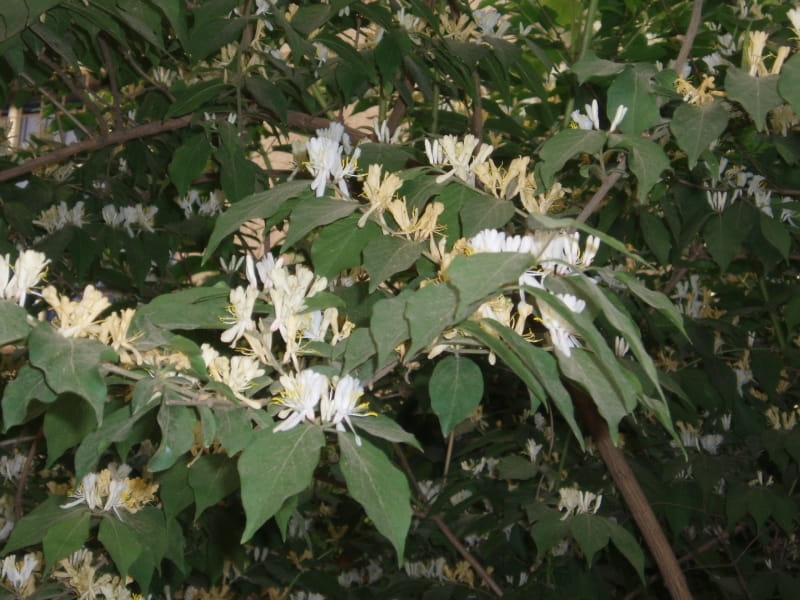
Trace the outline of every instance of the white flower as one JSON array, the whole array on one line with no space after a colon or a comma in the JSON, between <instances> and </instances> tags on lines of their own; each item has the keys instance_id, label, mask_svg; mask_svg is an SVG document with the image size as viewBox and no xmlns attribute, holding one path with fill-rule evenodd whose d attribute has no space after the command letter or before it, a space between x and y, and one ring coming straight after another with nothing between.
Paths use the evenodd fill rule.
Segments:
<instances>
[{"instance_id":1,"label":"white flower","mask_svg":"<svg viewBox=\"0 0 800 600\"><path fill-rule=\"evenodd\" d=\"M622 358L628 353L629 349L629 344L624 338L619 336L615 336L615 354L618 358Z\"/></svg>"},{"instance_id":2,"label":"white flower","mask_svg":"<svg viewBox=\"0 0 800 600\"><path fill-rule=\"evenodd\" d=\"M347 374L336 382L333 393L323 397L320 412L322 423L329 423L335 426L338 431L345 431L344 422L348 425L355 435L356 443L361 446L360 438L356 433L349 417L361 417L369 415L367 403L359 403L359 399L363 396L364 390L359 380Z\"/></svg>"},{"instance_id":3,"label":"white flower","mask_svg":"<svg viewBox=\"0 0 800 600\"><path fill-rule=\"evenodd\" d=\"M494 37L502 37L511 25L507 20L503 19L503 15L493 7L486 8L474 10L472 14L475 21L479 28L485 36Z\"/></svg>"},{"instance_id":4,"label":"white flower","mask_svg":"<svg viewBox=\"0 0 800 600\"><path fill-rule=\"evenodd\" d=\"M33 223L45 229L48 234L61 229L68 225L80 227L85 223L84 202L79 200L71 210L67 205L65 201L61 201L58 205L54 205L49 208L41 212L39 216Z\"/></svg>"},{"instance_id":5,"label":"white flower","mask_svg":"<svg viewBox=\"0 0 800 600\"><path fill-rule=\"evenodd\" d=\"M794 32L795 36L800 37L800 7L796 7L787 11L787 17L789 18L793 32Z\"/></svg>"},{"instance_id":6,"label":"white flower","mask_svg":"<svg viewBox=\"0 0 800 600\"><path fill-rule=\"evenodd\" d=\"M243 336L246 331L255 330L255 323L252 317L252 313L255 302L259 295L259 291L256 287L249 286L246 288L239 286L231 291L229 295L230 304L228 308L231 317L226 317L221 320L225 323L232 326L222 333L220 339L224 342L233 345Z\"/></svg>"},{"instance_id":7,"label":"white flower","mask_svg":"<svg viewBox=\"0 0 800 600\"><path fill-rule=\"evenodd\" d=\"M609 128L609 132L614 132L624 118L628 110L626 106L622 105L618 105L613 119Z\"/></svg>"},{"instance_id":8,"label":"white flower","mask_svg":"<svg viewBox=\"0 0 800 600\"><path fill-rule=\"evenodd\" d=\"M290 374L279 377L283 388L276 400L283 408L278 413L279 419L285 419L272 430L276 432L290 430L304 420L313 421L315 417L317 407L322 399L328 394L329 380L325 375L306 368L297 375Z\"/></svg>"},{"instance_id":9,"label":"white flower","mask_svg":"<svg viewBox=\"0 0 800 600\"><path fill-rule=\"evenodd\" d=\"M20 306L24 306L27 295L36 286L43 276L45 268L51 261L43 253L31 250L24 250L15 261L13 276L8 280L8 256L0 258L0 284L7 280L6 284L0 291L1 296L6 299L15 299Z\"/></svg>"},{"instance_id":10,"label":"white flower","mask_svg":"<svg viewBox=\"0 0 800 600\"><path fill-rule=\"evenodd\" d=\"M558 511L562 510L566 511L561 520L565 520L574 514L596 514L602 502L602 496L588 491L584 492L574 488L559 488L560 499L558 505Z\"/></svg>"},{"instance_id":11,"label":"white flower","mask_svg":"<svg viewBox=\"0 0 800 600\"><path fill-rule=\"evenodd\" d=\"M93 336L99 333L101 327L99 323L94 323L100 314L110 306L110 301L102 292L91 285L87 285L80 301L74 301L65 296L60 296L53 286L49 286L42 291L42 296L56 314L52 322L56 325L59 334L68 338L76 338Z\"/></svg>"},{"instance_id":12,"label":"white flower","mask_svg":"<svg viewBox=\"0 0 800 600\"><path fill-rule=\"evenodd\" d=\"M326 184L329 178L336 184L344 197L350 198L345 179L356 175L358 157L360 156L360 148L355 148L351 154L349 138L344 131L344 125L333 121L329 128L317 130L317 137L310 139L306 145L308 156L307 168L314 177L311 187L319 198L324 194ZM343 153L350 155L343 158Z\"/></svg>"},{"instance_id":13,"label":"white flower","mask_svg":"<svg viewBox=\"0 0 800 600\"><path fill-rule=\"evenodd\" d=\"M493 146L483 143L477 138L471 134L467 134L461 142L455 135L446 135L433 141L425 140L425 151L431 166L452 166L451 170L437 177L436 182L441 183L454 176L472 185L475 183L475 167L487 161L493 150ZM477 154L473 155L477 148Z\"/></svg>"},{"instance_id":14,"label":"white flower","mask_svg":"<svg viewBox=\"0 0 800 600\"><path fill-rule=\"evenodd\" d=\"M255 358L248 356L234 356L230 358L229 367L229 371L225 382L237 398L252 408L260 409L263 403L243 395L245 391L253 386L253 381L259 377L263 376L266 372Z\"/></svg>"},{"instance_id":15,"label":"white flower","mask_svg":"<svg viewBox=\"0 0 800 600\"><path fill-rule=\"evenodd\" d=\"M721 434L707 434L700 437L699 441L701 448L710 454L715 455L718 453L718 448L724 439Z\"/></svg>"},{"instance_id":16,"label":"white flower","mask_svg":"<svg viewBox=\"0 0 800 600\"><path fill-rule=\"evenodd\" d=\"M599 107L596 99L593 100L591 105L585 105L586 115L583 114L576 110L571 113L571 119L579 126L577 127L583 130L600 130L599 113Z\"/></svg>"},{"instance_id":17,"label":"white flower","mask_svg":"<svg viewBox=\"0 0 800 600\"><path fill-rule=\"evenodd\" d=\"M39 565L39 561L35 553L28 553L23 558L21 562L17 562L15 554L9 555L4 558L2 564L2 575L15 590L32 589L31 578L34 572Z\"/></svg>"},{"instance_id":18,"label":"white flower","mask_svg":"<svg viewBox=\"0 0 800 600\"><path fill-rule=\"evenodd\" d=\"M12 458L4 454L0 459L0 475L7 481L14 481L18 479L20 475L26 460L25 454L15 454Z\"/></svg>"},{"instance_id":19,"label":"white flower","mask_svg":"<svg viewBox=\"0 0 800 600\"><path fill-rule=\"evenodd\" d=\"M545 302L539 302L539 306L542 324L548 329L552 344L560 351L567 356L571 356L571 348L580 346L577 336L570 324ZM581 313L585 307L585 301L568 294L557 294L557 296L573 313Z\"/></svg>"},{"instance_id":20,"label":"white flower","mask_svg":"<svg viewBox=\"0 0 800 600\"><path fill-rule=\"evenodd\" d=\"M543 448L543 444L538 444L533 438L529 438L526 442L526 453L528 456L531 463L535 463L537 459L539 454Z\"/></svg>"},{"instance_id":21,"label":"white flower","mask_svg":"<svg viewBox=\"0 0 800 600\"><path fill-rule=\"evenodd\" d=\"M727 191L712 191L708 190L706 193L707 201L712 210L720 214L724 211L728 202Z\"/></svg>"},{"instance_id":22,"label":"white flower","mask_svg":"<svg viewBox=\"0 0 800 600\"><path fill-rule=\"evenodd\" d=\"M269 290L273 285L271 277L272 270L283 267L283 257L276 260L272 254L267 253L256 262L250 253L246 255L245 264L245 273L249 286L265 290Z\"/></svg>"}]
</instances>

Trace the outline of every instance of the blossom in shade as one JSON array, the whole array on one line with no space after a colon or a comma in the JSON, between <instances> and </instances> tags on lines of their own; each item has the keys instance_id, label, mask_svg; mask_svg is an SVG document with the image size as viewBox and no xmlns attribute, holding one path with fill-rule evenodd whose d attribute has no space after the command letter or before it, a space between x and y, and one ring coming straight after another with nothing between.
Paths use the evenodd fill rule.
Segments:
<instances>
[{"instance_id":1,"label":"blossom in shade","mask_svg":"<svg viewBox=\"0 0 800 600\"><path fill-rule=\"evenodd\" d=\"M243 336L245 331L251 330L255 329L255 323L252 317L252 313L255 302L259 294L259 290L251 286L246 287L239 286L231 291L229 296L230 302L228 309L230 316L221 320L226 324L231 326L223 332L220 338L223 342L233 345Z\"/></svg>"},{"instance_id":2,"label":"blossom in shade","mask_svg":"<svg viewBox=\"0 0 800 600\"><path fill-rule=\"evenodd\" d=\"M368 413L368 403L359 401L365 392L359 380L347 374L336 382L333 393L323 397L321 405L321 419L324 424L329 423L335 426L338 431L345 431L345 422L355 435L356 443L361 446L361 440L355 432L350 418L367 416L374 413Z\"/></svg>"},{"instance_id":3,"label":"blossom in shade","mask_svg":"<svg viewBox=\"0 0 800 600\"><path fill-rule=\"evenodd\" d=\"M553 346L567 356L571 356L571 348L581 346L576 333L570 324L546 302L538 302L542 323L548 330ZM569 294L557 294L557 296L573 313L579 313L583 311L585 307L585 301Z\"/></svg>"}]
</instances>

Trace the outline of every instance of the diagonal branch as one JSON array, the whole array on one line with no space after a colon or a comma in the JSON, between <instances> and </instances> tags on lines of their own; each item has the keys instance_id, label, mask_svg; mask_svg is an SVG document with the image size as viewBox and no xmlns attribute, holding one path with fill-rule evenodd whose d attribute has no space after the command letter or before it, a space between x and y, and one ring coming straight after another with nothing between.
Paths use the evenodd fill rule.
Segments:
<instances>
[{"instance_id":1,"label":"diagonal branch","mask_svg":"<svg viewBox=\"0 0 800 600\"><path fill-rule=\"evenodd\" d=\"M694 0L689 25L683 39L682 44L674 65L674 70L679 74L687 61L692 47L698 31L702 16L702 10L703 0Z\"/></svg>"}]
</instances>

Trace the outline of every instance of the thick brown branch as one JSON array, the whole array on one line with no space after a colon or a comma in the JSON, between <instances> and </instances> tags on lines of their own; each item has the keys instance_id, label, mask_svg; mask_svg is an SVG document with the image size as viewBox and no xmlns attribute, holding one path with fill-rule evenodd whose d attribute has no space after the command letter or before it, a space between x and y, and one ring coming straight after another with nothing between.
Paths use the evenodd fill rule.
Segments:
<instances>
[{"instance_id":1,"label":"thick brown branch","mask_svg":"<svg viewBox=\"0 0 800 600\"><path fill-rule=\"evenodd\" d=\"M691 600L692 596L684 575L665 535L654 514L651 506L638 483L622 451L613 444L607 424L600 415L592 399L580 390L573 390L573 400L580 416L591 435L595 445L605 464L617 488L623 497L662 575L665 584L673 600Z\"/></svg>"},{"instance_id":2,"label":"thick brown branch","mask_svg":"<svg viewBox=\"0 0 800 600\"><path fill-rule=\"evenodd\" d=\"M690 22L686 32L683 38L682 44L674 65L674 70L679 74L687 61L692 47L698 31L702 16L702 10L703 0L694 0Z\"/></svg>"},{"instance_id":3,"label":"thick brown branch","mask_svg":"<svg viewBox=\"0 0 800 600\"><path fill-rule=\"evenodd\" d=\"M287 111L287 120L289 125L310 131L320 128L325 128L329 126L332 121L327 118L310 115L296 111ZM369 133L365 133L351 127L345 126L345 130L352 140L357 141L371 137Z\"/></svg>"},{"instance_id":4,"label":"thick brown branch","mask_svg":"<svg viewBox=\"0 0 800 600\"><path fill-rule=\"evenodd\" d=\"M113 145L124 143L131 140L158 134L183 128L192 122L193 114L165 121L153 122L101 136L90 138L75 144L71 144L30 160L22 164L0 171L0 182L9 180L29 173L39 168L66 160L80 153L97 150Z\"/></svg>"}]
</instances>

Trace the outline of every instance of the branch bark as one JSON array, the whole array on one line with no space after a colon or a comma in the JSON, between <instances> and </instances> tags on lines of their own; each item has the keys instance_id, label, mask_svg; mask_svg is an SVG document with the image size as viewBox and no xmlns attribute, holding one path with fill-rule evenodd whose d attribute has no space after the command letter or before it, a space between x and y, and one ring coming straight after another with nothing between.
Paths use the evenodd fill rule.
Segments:
<instances>
[{"instance_id":1,"label":"branch bark","mask_svg":"<svg viewBox=\"0 0 800 600\"><path fill-rule=\"evenodd\" d=\"M703 0L694 0L689 25L683 39L679 53L675 61L674 70L679 74L687 61L692 47L698 31L702 16L702 12Z\"/></svg>"},{"instance_id":2,"label":"branch bark","mask_svg":"<svg viewBox=\"0 0 800 600\"><path fill-rule=\"evenodd\" d=\"M600 415L593 401L587 394L580 390L573 389L572 398L581 418L591 435L595 445L605 464L614 482L624 499L659 569L672 600L693 600L685 578L674 553L646 497L622 452L612 442L607 424Z\"/></svg>"}]
</instances>

